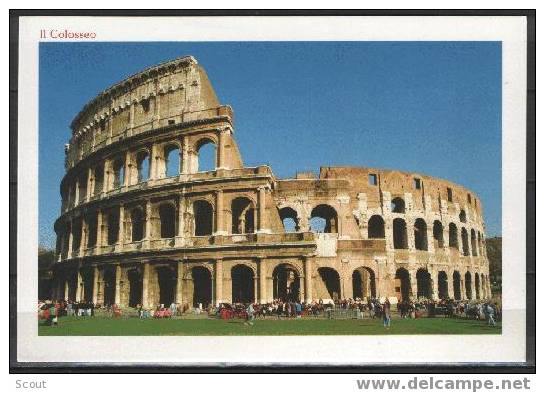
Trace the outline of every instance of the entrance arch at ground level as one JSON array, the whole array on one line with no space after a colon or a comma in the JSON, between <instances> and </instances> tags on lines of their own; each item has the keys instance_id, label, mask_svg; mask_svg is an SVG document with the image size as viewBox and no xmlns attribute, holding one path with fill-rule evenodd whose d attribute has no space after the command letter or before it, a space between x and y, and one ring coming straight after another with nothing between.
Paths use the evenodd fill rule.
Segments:
<instances>
[{"instance_id":1,"label":"entrance arch at ground level","mask_svg":"<svg viewBox=\"0 0 545 393\"><path fill-rule=\"evenodd\" d=\"M352 274L353 294L353 298L361 298L359 299L368 298L376 298L376 288L375 275L374 271L370 268L366 267L361 267L354 270Z\"/></svg>"},{"instance_id":2,"label":"entrance arch at ground level","mask_svg":"<svg viewBox=\"0 0 545 393\"><path fill-rule=\"evenodd\" d=\"M296 301L300 299L300 277L295 267L289 264L280 264L274 268L272 276L273 276L273 297L276 299Z\"/></svg>"}]
</instances>

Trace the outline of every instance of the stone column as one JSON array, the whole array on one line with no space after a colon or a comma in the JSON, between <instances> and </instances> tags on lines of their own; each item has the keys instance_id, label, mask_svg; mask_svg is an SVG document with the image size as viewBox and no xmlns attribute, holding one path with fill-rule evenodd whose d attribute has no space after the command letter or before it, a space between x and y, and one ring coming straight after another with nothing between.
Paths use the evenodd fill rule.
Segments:
<instances>
[{"instance_id":1,"label":"stone column","mask_svg":"<svg viewBox=\"0 0 545 393\"><path fill-rule=\"evenodd\" d=\"M81 233L80 243L79 254L80 257L83 257L85 253L84 251L87 247L88 237L88 226L86 216L82 216L81 219L82 220Z\"/></svg>"},{"instance_id":2,"label":"stone column","mask_svg":"<svg viewBox=\"0 0 545 393\"><path fill-rule=\"evenodd\" d=\"M79 267L76 274L76 288L75 301L78 302L82 300L82 294L83 290L82 285L82 278L80 270L79 271Z\"/></svg>"},{"instance_id":3,"label":"stone column","mask_svg":"<svg viewBox=\"0 0 545 393\"><path fill-rule=\"evenodd\" d=\"M305 280L304 284L305 292L305 301L308 303L312 302L312 295L313 297L312 290L313 285L312 280L312 262L311 258L305 258L304 261L304 268Z\"/></svg>"},{"instance_id":4,"label":"stone column","mask_svg":"<svg viewBox=\"0 0 545 393\"><path fill-rule=\"evenodd\" d=\"M115 285L115 304L120 305L120 298L121 292L120 294L121 281L121 268L120 264L116 264L116 268L115 279L116 280Z\"/></svg>"},{"instance_id":5,"label":"stone column","mask_svg":"<svg viewBox=\"0 0 545 393\"><path fill-rule=\"evenodd\" d=\"M450 299L454 299L454 280L453 271L451 270L447 271L446 270L447 276L447 294Z\"/></svg>"},{"instance_id":6,"label":"stone column","mask_svg":"<svg viewBox=\"0 0 545 393\"><path fill-rule=\"evenodd\" d=\"M223 302L223 263L222 259L217 259L215 265L215 304L217 305L222 302Z\"/></svg>"},{"instance_id":7,"label":"stone column","mask_svg":"<svg viewBox=\"0 0 545 393\"><path fill-rule=\"evenodd\" d=\"M121 247L123 247L125 240L125 228L124 224L125 218L125 213L124 204L120 204L119 209L119 221L118 234L117 245Z\"/></svg>"},{"instance_id":8,"label":"stone column","mask_svg":"<svg viewBox=\"0 0 545 393\"><path fill-rule=\"evenodd\" d=\"M145 239L147 242L149 247L149 241L151 240L152 234L152 221L151 223L152 208L151 203L148 199L146 202L146 206L145 227Z\"/></svg>"},{"instance_id":9,"label":"stone column","mask_svg":"<svg viewBox=\"0 0 545 393\"><path fill-rule=\"evenodd\" d=\"M439 282L438 275L438 271L432 270L428 270L430 277L429 285L431 290L431 296L433 300L437 300L439 298L438 293L438 288Z\"/></svg>"},{"instance_id":10,"label":"stone column","mask_svg":"<svg viewBox=\"0 0 545 393\"><path fill-rule=\"evenodd\" d=\"M475 277L474 273L471 273L471 279L470 283L471 293L471 300L475 300L476 298L476 288Z\"/></svg>"},{"instance_id":11,"label":"stone column","mask_svg":"<svg viewBox=\"0 0 545 393\"><path fill-rule=\"evenodd\" d=\"M394 248L393 233L393 221L391 217L384 217L385 229L385 235L386 249L389 250L393 250Z\"/></svg>"},{"instance_id":12,"label":"stone column","mask_svg":"<svg viewBox=\"0 0 545 393\"><path fill-rule=\"evenodd\" d=\"M267 284L266 269L266 259L264 258L258 258L257 260L259 279L259 300L261 304L262 304L267 302L267 289L266 282Z\"/></svg>"},{"instance_id":13,"label":"stone column","mask_svg":"<svg viewBox=\"0 0 545 393\"><path fill-rule=\"evenodd\" d=\"M411 295L415 298L416 298L418 294L417 275L416 276L417 270L410 270L409 273L410 273L410 277Z\"/></svg>"},{"instance_id":14,"label":"stone column","mask_svg":"<svg viewBox=\"0 0 545 393\"><path fill-rule=\"evenodd\" d=\"M224 227L224 213L223 194L223 190L217 190L216 193L216 218L215 216L216 222L215 235L227 235L227 232Z\"/></svg>"},{"instance_id":15,"label":"stone column","mask_svg":"<svg viewBox=\"0 0 545 393\"><path fill-rule=\"evenodd\" d=\"M157 148L156 144L153 144L151 149L150 166L150 180L154 180L157 179L157 169L158 165L157 158L158 160L157 153Z\"/></svg>"},{"instance_id":16,"label":"stone column","mask_svg":"<svg viewBox=\"0 0 545 393\"><path fill-rule=\"evenodd\" d=\"M103 179L103 183L102 190L101 195L102 193L102 197L104 197L106 192L110 190L109 177L110 179L111 162L107 158L104 162Z\"/></svg>"},{"instance_id":17,"label":"stone column","mask_svg":"<svg viewBox=\"0 0 545 393\"><path fill-rule=\"evenodd\" d=\"M434 252L435 250L434 240L433 231L433 222L431 223L431 227L426 221L427 229L427 247L429 252Z\"/></svg>"},{"instance_id":18,"label":"stone column","mask_svg":"<svg viewBox=\"0 0 545 393\"><path fill-rule=\"evenodd\" d=\"M414 225L415 221L413 217L411 216L406 216L405 218L407 234L407 242L408 250L411 251L415 251L415 242Z\"/></svg>"},{"instance_id":19,"label":"stone column","mask_svg":"<svg viewBox=\"0 0 545 393\"><path fill-rule=\"evenodd\" d=\"M68 238L68 258L69 260L72 256L72 252L75 251L71 248L73 248L73 220L70 220L70 230Z\"/></svg>"},{"instance_id":20,"label":"stone column","mask_svg":"<svg viewBox=\"0 0 545 393\"><path fill-rule=\"evenodd\" d=\"M91 166L88 170L87 181L87 186L86 201L88 202L93 194L94 182L94 175L92 167Z\"/></svg>"},{"instance_id":21,"label":"stone column","mask_svg":"<svg viewBox=\"0 0 545 393\"><path fill-rule=\"evenodd\" d=\"M266 192L267 186L260 186L258 189L258 232L263 233L268 233L271 231L267 228L266 221Z\"/></svg>"},{"instance_id":22,"label":"stone column","mask_svg":"<svg viewBox=\"0 0 545 393\"><path fill-rule=\"evenodd\" d=\"M176 297L176 303L181 304L183 304L183 262L181 259L177 264L177 276Z\"/></svg>"},{"instance_id":23,"label":"stone column","mask_svg":"<svg viewBox=\"0 0 545 393\"><path fill-rule=\"evenodd\" d=\"M123 186L126 187L130 185L131 185L131 156L130 151L127 151L125 156L124 175L124 181Z\"/></svg>"},{"instance_id":24,"label":"stone column","mask_svg":"<svg viewBox=\"0 0 545 393\"><path fill-rule=\"evenodd\" d=\"M79 178L76 178L75 182L75 186L74 205L75 206L79 205Z\"/></svg>"},{"instance_id":25,"label":"stone column","mask_svg":"<svg viewBox=\"0 0 545 393\"><path fill-rule=\"evenodd\" d=\"M143 277L142 286L143 284L142 293L142 299L143 307L146 308L150 307L149 296L149 288L150 270L150 266L149 262L145 262L143 265Z\"/></svg>"},{"instance_id":26,"label":"stone column","mask_svg":"<svg viewBox=\"0 0 545 393\"><path fill-rule=\"evenodd\" d=\"M224 169L225 167L225 136L224 136L226 132L225 130L220 130L219 132L218 141L217 156L216 165L218 169Z\"/></svg>"},{"instance_id":27,"label":"stone column","mask_svg":"<svg viewBox=\"0 0 545 393\"><path fill-rule=\"evenodd\" d=\"M94 304L97 304L98 300L98 293L99 275L98 268L99 267L95 266L93 268L93 289L92 300Z\"/></svg>"}]
</instances>

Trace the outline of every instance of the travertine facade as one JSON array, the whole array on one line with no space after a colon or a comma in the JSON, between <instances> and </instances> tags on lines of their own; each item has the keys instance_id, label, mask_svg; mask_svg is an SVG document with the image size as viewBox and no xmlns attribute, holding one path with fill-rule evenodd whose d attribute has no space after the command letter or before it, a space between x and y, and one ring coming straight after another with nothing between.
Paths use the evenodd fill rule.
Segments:
<instances>
[{"instance_id":1,"label":"travertine facade","mask_svg":"<svg viewBox=\"0 0 545 393\"><path fill-rule=\"evenodd\" d=\"M307 301L320 299L377 297L482 298L490 295L489 275L481 203L471 191L450 182L415 173L367 168L322 167L318 177L310 173L298 174L295 179L277 179L269 166L245 167L235 141L232 108L220 104L204 71L192 57L183 57L145 70L102 92L81 111L72 124L73 135L66 147L66 174L61 183L62 211L55 225L57 236L57 262L54 267L54 297L125 305L187 303L191 305L243 301L267 302L275 298L296 298ZM205 146L214 146L215 158L212 170L202 172L201 149Z\"/></svg>"}]
</instances>

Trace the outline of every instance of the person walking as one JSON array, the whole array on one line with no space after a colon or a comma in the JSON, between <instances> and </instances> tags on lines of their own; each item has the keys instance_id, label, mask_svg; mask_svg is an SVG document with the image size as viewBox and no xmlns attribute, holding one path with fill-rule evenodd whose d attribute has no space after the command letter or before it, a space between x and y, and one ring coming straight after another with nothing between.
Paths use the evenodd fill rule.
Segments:
<instances>
[{"instance_id":1,"label":"person walking","mask_svg":"<svg viewBox=\"0 0 545 393\"><path fill-rule=\"evenodd\" d=\"M254 309L252 303L249 303L248 307L246 309L246 320L245 324L247 324L251 326L253 326L254 314Z\"/></svg>"},{"instance_id":2,"label":"person walking","mask_svg":"<svg viewBox=\"0 0 545 393\"><path fill-rule=\"evenodd\" d=\"M383 306L383 324L386 329L388 329L390 328L391 316L390 312L391 306L388 298L386 298L386 299Z\"/></svg>"}]
</instances>

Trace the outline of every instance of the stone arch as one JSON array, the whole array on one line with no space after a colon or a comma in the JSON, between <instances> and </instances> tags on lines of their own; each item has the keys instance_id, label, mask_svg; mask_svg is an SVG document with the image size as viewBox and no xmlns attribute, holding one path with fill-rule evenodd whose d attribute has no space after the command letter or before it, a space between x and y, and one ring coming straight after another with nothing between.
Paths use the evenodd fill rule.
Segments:
<instances>
[{"instance_id":1,"label":"stone arch","mask_svg":"<svg viewBox=\"0 0 545 393\"><path fill-rule=\"evenodd\" d=\"M297 267L289 263L280 263L274 267L272 272L273 284L273 295L274 299L280 299L284 301L288 300L293 301L298 301L300 298L300 281L301 273Z\"/></svg>"},{"instance_id":2,"label":"stone arch","mask_svg":"<svg viewBox=\"0 0 545 393\"><path fill-rule=\"evenodd\" d=\"M123 186L125 181L125 162L123 158L119 157L114 160L112 164L113 178L113 188L118 188Z\"/></svg>"},{"instance_id":3,"label":"stone arch","mask_svg":"<svg viewBox=\"0 0 545 393\"><path fill-rule=\"evenodd\" d=\"M115 303L116 279L116 266L105 266L103 272L104 287L103 304L106 305L111 305Z\"/></svg>"},{"instance_id":4,"label":"stone arch","mask_svg":"<svg viewBox=\"0 0 545 393\"><path fill-rule=\"evenodd\" d=\"M177 274L175 270L172 266L159 266L155 268L157 276L157 280L159 292L159 303L164 305L165 307L169 307L171 303L175 301L177 281Z\"/></svg>"},{"instance_id":5,"label":"stone arch","mask_svg":"<svg viewBox=\"0 0 545 393\"><path fill-rule=\"evenodd\" d=\"M384 238L385 236L385 224L383 218L379 215L374 215L369 219L368 224L368 238L371 239L380 238Z\"/></svg>"},{"instance_id":6,"label":"stone arch","mask_svg":"<svg viewBox=\"0 0 545 393\"><path fill-rule=\"evenodd\" d=\"M416 274L417 286L417 297L419 298L423 297L424 298L431 298L432 293L431 280L431 276L427 269L423 268L418 269Z\"/></svg>"},{"instance_id":7,"label":"stone arch","mask_svg":"<svg viewBox=\"0 0 545 393\"><path fill-rule=\"evenodd\" d=\"M454 271L453 274L453 285L454 299L457 300L461 300L462 296L461 285L461 276L459 272L460 271Z\"/></svg>"},{"instance_id":8,"label":"stone arch","mask_svg":"<svg viewBox=\"0 0 545 393\"><path fill-rule=\"evenodd\" d=\"M133 242L142 240L144 238L145 228L145 218L142 207L137 207L132 209L130 213L131 231L131 239Z\"/></svg>"},{"instance_id":9,"label":"stone arch","mask_svg":"<svg viewBox=\"0 0 545 393\"><path fill-rule=\"evenodd\" d=\"M255 206L252 200L246 197L236 197L231 202L231 219L232 217L231 229L233 234L255 233L256 221Z\"/></svg>"},{"instance_id":10,"label":"stone arch","mask_svg":"<svg viewBox=\"0 0 545 393\"><path fill-rule=\"evenodd\" d=\"M193 303L193 307L198 307L200 303L204 308L205 308L212 303L212 274L210 268L206 266L202 265L196 265L191 268L192 286L193 293L192 294Z\"/></svg>"},{"instance_id":11,"label":"stone arch","mask_svg":"<svg viewBox=\"0 0 545 393\"><path fill-rule=\"evenodd\" d=\"M449 247L458 249L459 248L458 239L458 231L456 226L454 223L450 223L449 226Z\"/></svg>"},{"instance_id":12,"label":"stone arch","mask_svg":"<svg viewBox=\"0 0 545 393\"><path fill-rule=\"evenodd\" d=\"M449 298L448 289L448 276L446 272L444 271L439 271L438 274L437 282L438 286L438 294L439 298L444 300Z\"/></svg>"},{"instance_id":13,"label":"stone arch","mask_svg":"<svg viewBox=\"0 0 545 393\"><path fill-rule=\"evenodd\" d=\"M469 248L468 235L467 231L465 227L462 227L461 231L462 247L463 255L465 256L469 256Z\"/></svg>"},{"instance_id":14,"label":"stone arch","mask_svg":"<svg viewBox=\"0 0 545 393\"><path fill-rule=\"evenodd\" d=\"M136 161L137 181L138 183L147 181L150 177L150 170L151 166L150 164L151 156L146 148L137 152L136 157Z\"/></svg>"},{"instance_id":15,"label":"stone arch","mask_svg":"<svg viewBox=\"0 0 545 393\"><path fill-rule=\"evenodd\" d=\"M443 227L442 223L438 220L435 220L433 224L433 234L434 244L435 248L441 248L444 246Z\"/></svg>"},{"instance_id":16,"label":"stone arch","mask_svg":"<svg viewBox=\"0 0 545 393\"><path fill-rule=\"evenodd\" d=\"M405 213L406 209L406 205L404 199L400 197L396 197L391 200L391 212L394 213Z\"/></svg>"},{"instance_id":17,"label":"stone arch","mask_svg":"<svg viewBox=\"0 0 545 393\"><path fill-rule=\"evenodd\" d=\"M297 232L300 230L299 223L298 215L296 210L288 206L286 206L279 209L279 215L284 227L285 232Z\"/></svg>"},{"instance_id":18,"label":"stone arch","mask_svg":"<svg viewBox=\"0 0 545 393\"><path fill-rule=\"evenodd\" d=\"M205 136L197 141L195 144L196 162L196 172L214 171L217 167L217 142L213 139L208 136Z\"/></svg>"},{"instance_id":19,"label":"stone arch","mask_svg":"<svg viewBox=\"0 0 545 393\"><path fill-rule=\"evenodd\" d=\"M472 299L472 289L471 285L472 279L470 271L466 272L464 279L465 280L464 284L466 293L466 298L468 299Z\"/></svg>"},{"instance_id":20,"label":"stone arch","mask_svg":"<svg viewBox=\"0 0 545 393\"><path fill-rule=\"evenodd\" d=\"M206 200L202 199L193 202L194 226L194 236L207 236L212 235L214 228L214 212L212 204Z\"/></svg>"},{"instance_id":21,"label":"stone arch","mask_svg":"<svg viewBox=\"0 0 545 393\"><path fill-rule=\"evenodd\" d=\"M119 238L119 232L120 218L119 207L109 209L106 213L107 231L107 244L112 245L118 242Z\"/></svg>"},{"instance_id":22,"label":"stone arch","mask_svg":"<svg viewBox=\"0 0 545 393\"><path fill-rule=\"evenodd\" d=\"M411 294L411 288L410 275L407 269L403 268L397 268L395 276L395 292L397 297L399 301L409 301Z\"/></svg>"},{"instance_id":23,"label":"stone arch","mask_svg":"<svg viewBox=\"0 0 545 393\"><path fill-rule=\"evenodd\" d=\"M414 225L414 230L415 248L418 250L428 250L427 231L427 225L423 218L416 218Z\"/></svg>"},{"instance_id":24,"label":"stone arch","mask_svg":"<svg viewBox=\"0 0 545 393\"><path fill-rule=\"evenodd\" d=\"M137 268L133 268L127 271L127 276L129 288L129 295L128 303L129 307L135 307L139 305L143 304L143 276L141 271Z\"/></svg>"},{"instance_id":25,"label":"stone arch","mask_svg":"<svg viewBox=\"0 0 545 393\"><path fill-rule=\"evenodd\" d=\"M160 238L172 238L176 236L176 208L172 203L168 202L164 202L159 205L160 231Z\"/></svg>"},{"instance_id":26,"label":"stone arch","mask_svg":"<svg viewBox=\"0 0 545 393\"><path fill-rule=\"evenodd\" d=\"M181 171L181 163L182 161L180 145L176 142L170 142L165 145L163 149L164 165L164 176L167 177L177 176Z\"/></svg>"},{"instance_id":27,"label":"stone arch","mask_svg":"<svg viewBox=\"0 0 545 393\"><path fill-rule=\"evenodd\" d=\"M331 267L318 267L318 273L321 280L326 289L330 299L337 300L341 298L341 287L340 276L337 270Z\"/></svg>"},{"instance_id":28,"label":"stone arch","mask_svg":"<svg viewBox=\"0 0 545 393\"><path fill-rule=\"evenodd\" d=\"M476 299L481 299L481 280L479 274L480 273L475 273L475 295Z\"/></svg>"},{"instance_id":29,"label":"stone arch","mask_svg":"<svg viewBox=\"0 0 545 393\"><path fill-rule=\"evenodd\" d=\"M231 268L232 296L232 303L251 303L255 302L255 271L246 264L237 264Z\"/></svg>"},{"instance_id":30,"label":"stone arch","mask_svg":"<svg viewBox=\"0 0 545 393\"><path fill-rule=\"evenodd\" d=\"M466 223L467 221L467 217L466 213L464 209L462 209L459 214L459 221L463 223Z\"/></svg>"},{"instance_id":31,"label":"stone arch","mask_svg":"<svg viewBox=\"0 0 545 393\"><path fill-rule=\"evenodd\" d=\"M407 229L406 222L401 218L395 218L393 221L393 237L394 249L408 249Z\"/></svg>"},{"instance_id":32,"label":"stone arch","mask_svg":"<svg viewBox=\"0 0 545 393\"><path fill-rule=\"evenodd\" d=\"M104 163L99 163L94 167L93 174L94 172L93 181L93 195L96 195L95 196L99 194L103 191L104 185Z\"/></svg>"},{"instance_id":33,"label":"stone arch","mask_svg":"<svg viewBox=\"0 0 545 393\"><path fill-rule=\"evenodd\" d=\"M353 270L352 276L353 292L353 299L358 298L362 299L367 298L376 298L376 287L375 274L372 268L364 266L357 268Z\"/></svg>"},{"instance_id":34,"label":"stone arch","mask_svg":"<svg viewBox=\"0 0 545 393\"><path fill-rule=\"evenodd\" d=\"M336 210L331 206L327 204L321 204L314 207L311 212L310 226L312 232L334 233L338 233L338 218Z\"/></svg>"}]
</instances>

